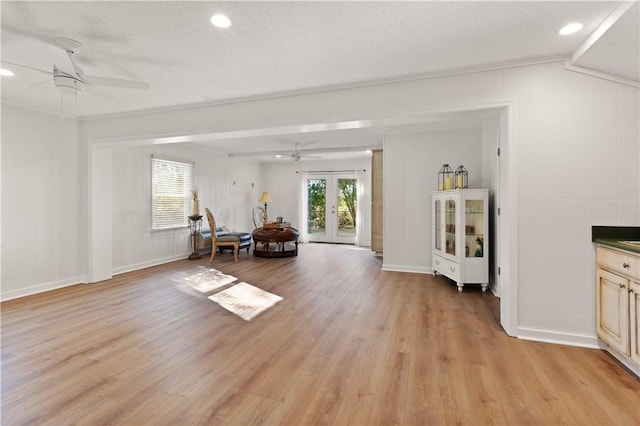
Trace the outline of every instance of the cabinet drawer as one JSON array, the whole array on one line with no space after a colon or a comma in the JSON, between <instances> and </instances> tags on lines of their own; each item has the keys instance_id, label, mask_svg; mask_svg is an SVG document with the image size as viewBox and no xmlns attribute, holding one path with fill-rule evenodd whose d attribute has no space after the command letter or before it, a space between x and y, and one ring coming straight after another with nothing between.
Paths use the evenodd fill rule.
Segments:
<instances>
[{"instance_id":1,"label":"cabinet drawer","mask_svg":"<svg viewBox=\"0 0 640 426\"><path fill-rule=\"evenodd\" d=\"M437 255L433 255L433 264L432 266L434 270L456 281L460 281L460 267L459 263L445 258Z\"/></svg>"},{"instance_id":2,"label":"cabinet drawer","mask_svg":"<svg viewBox=\"0 0 640 426\"><path fill-rule=\"evenodd\" d=\"M638 257L618 251L613 250L601 247L597 247L597 263L604 268L613 271L638 279L640 278L640 257Z\"/></svg>"}]
</instances>

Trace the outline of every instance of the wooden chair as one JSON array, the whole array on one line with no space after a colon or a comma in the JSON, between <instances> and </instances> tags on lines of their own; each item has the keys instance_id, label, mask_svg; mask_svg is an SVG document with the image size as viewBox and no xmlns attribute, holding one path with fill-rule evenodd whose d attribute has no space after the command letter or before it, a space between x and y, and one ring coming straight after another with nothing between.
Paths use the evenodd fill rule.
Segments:
<instances>
[{"instance_id":1,"label":"wooden chair","mask_svg":"<svg viewBox=\"0 0 640 426\"><path fill-rule=\"evenodd\" d=\"M266 213L263 207L254 207L252 211L252 216L254 225L256 229L258 228L262 228L264 225L266 218Z\"/></svg>"},{"instance_id":2,"label":"wooden chair","mask_svg":"<svg viewBox=\"0 0 640 426\"><path fill-rule=\"evenodd\" d=\"M216 223L213 215L211 211L207 208L205 208L206 213L209 225L211 232L211 252L210 263L213 262L216 253L219 247L233 247L234 253L234 257L236 263L238 261L239 243L240 240L238 236L225 236L217 237L215 232L216 228Z\"/></svg>"}]
</instances>

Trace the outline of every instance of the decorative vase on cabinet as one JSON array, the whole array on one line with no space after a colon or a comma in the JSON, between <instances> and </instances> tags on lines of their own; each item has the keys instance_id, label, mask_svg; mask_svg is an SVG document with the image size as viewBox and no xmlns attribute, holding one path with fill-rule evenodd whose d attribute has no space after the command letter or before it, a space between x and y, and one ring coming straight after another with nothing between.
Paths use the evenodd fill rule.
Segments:
<instances>
[{"instance_id":1,"label":"decorative vase on cabinet","mask_svg":"<svg viewBox=\"0 0 640 426\"><path fill-rule=\"evenodd\" d=\"M483 293L487 290L488 286L489 267L488 256L489 231L488 226L488 189L461 189L445 191L433 191L432 197L432 267L434 276L439 273L455 281L460 292L466 283L481 284Z\"/></svg>"}]
</instances>

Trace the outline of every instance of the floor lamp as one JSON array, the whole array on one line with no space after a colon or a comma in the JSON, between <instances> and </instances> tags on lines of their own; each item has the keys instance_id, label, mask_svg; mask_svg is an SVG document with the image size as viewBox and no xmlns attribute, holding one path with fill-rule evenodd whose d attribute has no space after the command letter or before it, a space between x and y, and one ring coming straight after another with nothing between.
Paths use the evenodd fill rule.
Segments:
<instances>
[{"instance_id":1,"label":"floor lamp","mask_svg":"<svg viewBox=\"0 0 640 426\"><path fill-rule=\"evenodd\" d=\"M267 203L272 201L268 192L266 191L265 190L262 194L262 195L258 201L264 203L265 217L265 223L268 223L267 204Z\"/></svg>"}]
</instances>

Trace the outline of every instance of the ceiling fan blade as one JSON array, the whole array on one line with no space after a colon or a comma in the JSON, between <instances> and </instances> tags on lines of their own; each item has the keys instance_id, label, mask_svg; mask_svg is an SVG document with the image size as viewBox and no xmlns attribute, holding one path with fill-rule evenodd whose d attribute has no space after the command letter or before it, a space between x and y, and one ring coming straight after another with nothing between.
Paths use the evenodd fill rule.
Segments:
<instances>
[{"instance_id":1,"label":"ceiling fan blade","mask_svg":"<svg viewBox=\"0 0 640 426\"><path fill-rule=\"evenodd\" d=\"M2 63L26 69L28 69L42 73L46 74L50 76L52 75L52 72L51 71L47 71L40 69L24 65L22 65L6 61L3 60Z\"/></svg>"},{"instance_id":2,"label":"ceiling fan blade","mask_svg":"<svg viewBox=\"0 0 640 426\"><path fill-rule=\"evenodd\" d=\"M116 97L94 86L89 86L85 85L84 88L84 92L99 98L106 101L113 102L121 103L122 101Z\"/></svg>"},{"instance_id":3,"label":"ceiling fan blade","mask_svg":"<svg viewBox=\"0 0 640 426\"><path fill-rule=\"evenodd\" d=\"M128 80L102 77L83 75L82 78L86 84L91 85L125 88L134 89L147 90L150 88L148 83L139 81Z\"/></svg>"},{"instance_id":4,"label":"ceiling fan blade","mask_svg":"<svg viewBox=\"0 0 640 426\"><path fill-rule=\"evenodd\" d=\"M37 83L25 86L23 89L31 88L34 87L39 86L46 83L52 84L52 80L50 79L42 81L41 81Z\"/></svg>"}]
</instances>

